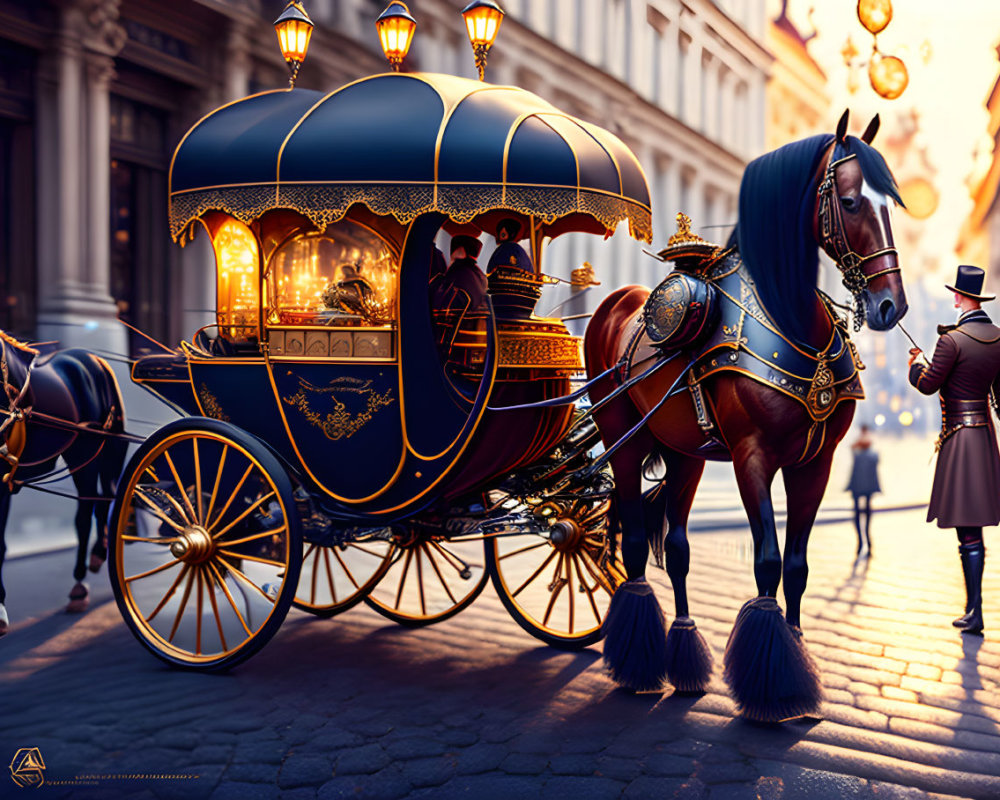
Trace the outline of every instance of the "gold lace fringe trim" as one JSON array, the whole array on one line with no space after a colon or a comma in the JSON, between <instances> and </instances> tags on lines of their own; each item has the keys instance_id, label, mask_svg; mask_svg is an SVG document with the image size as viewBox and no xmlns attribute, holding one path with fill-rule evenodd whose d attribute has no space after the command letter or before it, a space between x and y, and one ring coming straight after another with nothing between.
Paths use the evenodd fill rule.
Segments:
<instances>
[{"instance_id":1,"label":"gold lace fringe trim","mask_svg":"<svg viewBox=\"0 0 1000 800\"><path fill-rule=\"evenodd\" d=\"M341 219L354 203L361 203L378 215L391 215L402 224L408 224L422 214L435 211L443 213L457 223L467 223L483 212L498 209L506 209L538 218L547 225L573 213L585 213L611 231L623 220L627 220L631 237L648 243L652 241L651 212L642 205L623 197L567 188L500 185L463 186L438 186L436 199L433 185L366 184L362 185L326 184L319 185L283 184L279 187L264 185L212 189L176 194L170 199L170 229L173 239L183 244L185 232L192 221L211 210L222 211L248 225L271 209L286 208L302 213L321 229Z\"/></svg>"}]
</instances>

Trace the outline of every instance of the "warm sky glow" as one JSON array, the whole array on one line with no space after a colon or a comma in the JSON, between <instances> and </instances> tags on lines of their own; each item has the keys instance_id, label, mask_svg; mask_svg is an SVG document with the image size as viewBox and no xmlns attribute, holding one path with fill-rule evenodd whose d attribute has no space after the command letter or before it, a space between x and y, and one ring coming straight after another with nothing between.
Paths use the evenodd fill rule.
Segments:
<instances>
[{"instance_id":1,"label":"warm sky glow","mask_svg":"<svg viewBox=\"0 0 1000 800\"><path fill-rule=\"evenodd\" d=\"M866 70L860 74L860 88L852 95L847 88L847 70L840 52L849 33L862 58L871 51L872 37L858 22L855 0L790 0L790 15L805 33L811 30L805 14L814 6L813 20L818 33L809 50L827 74L832 102L831 126L845 107L852 108L852 132L857 134L876 111L882 116L882 137L899 113L918 110L922 131L916 142L927 146L929 158L938 171L934 181L942 197L938 209L927 221L922 246L934 251L944 272L951 272L957 259L954 250L960 226L972 207L966 180L973 169L973 154L987 136L986 98L1000 70L996 49L1000 36L1000 0L893 0L893 20L878 38L880 52L901 57L909 69L910 85L899 99L891 101L880 98L869 86ZM925 41L930 43L931 57L925 65L920 51Z\"/></svg>"}]
</instances>

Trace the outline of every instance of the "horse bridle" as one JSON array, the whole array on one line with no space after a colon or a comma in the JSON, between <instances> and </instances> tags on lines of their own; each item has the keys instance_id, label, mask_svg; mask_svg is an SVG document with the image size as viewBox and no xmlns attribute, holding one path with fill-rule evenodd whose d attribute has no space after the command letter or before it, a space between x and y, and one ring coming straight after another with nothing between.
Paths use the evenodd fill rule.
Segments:
<instances>
[{"instance_id":1,"label":"horse bridle","mask_svg":"<svg viewBox=\"0 0 1000 800\"><path fill-rule=\"evenodd\" d=\"M854 329L859 331L865 320L866 310L862 295L870 282L880 276L901 271L898 265L870 274L865 273L861 266L866 262L887 254L898 254L897 248L891 246L863 255L856 253L852 248L845 231L840 203L837 195L835 173L838 166L857 157L855 153L836 160L831 158L818 189L820 243L824 250L832 255L842 275L843 284L854 297Z\"/></svg>"}]
</instances>

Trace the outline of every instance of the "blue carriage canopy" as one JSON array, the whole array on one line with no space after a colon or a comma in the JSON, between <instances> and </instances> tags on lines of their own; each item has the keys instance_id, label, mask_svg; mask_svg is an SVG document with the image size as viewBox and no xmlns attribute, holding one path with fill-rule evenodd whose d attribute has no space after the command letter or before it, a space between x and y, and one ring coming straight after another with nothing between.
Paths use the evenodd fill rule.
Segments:
<instances>
[{"instance_id":1,"label":"blue carriage canopy","mask_svg":"<svg viewBox=\"0 0 1000 800\"><path fill-rule=\"evenodd\" d=\"M170 168L170 228L176 241L194 220L210 210L221 210L248 224L274 208L292 209L308 216L320 229L342 217L355 202L407 224L425 212L441 212L457 223L468 223L486 211L505 209L538 219L550 236L574 229L607 234L627 219L632 237L649 242L652 236L649 191L639 160L619 138L600 127L572 117L528 91L439 74L391 73L368 77L326 94L310 90L286 89L260 93L219 108L198 122L179 143Z\"/></svg>"}]
</instances>

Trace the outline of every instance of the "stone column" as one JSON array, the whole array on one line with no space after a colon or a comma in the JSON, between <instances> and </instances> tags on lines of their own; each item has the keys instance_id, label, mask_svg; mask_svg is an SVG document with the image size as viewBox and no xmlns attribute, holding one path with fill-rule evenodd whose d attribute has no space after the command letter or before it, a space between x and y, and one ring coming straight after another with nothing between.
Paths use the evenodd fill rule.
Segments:
<instances>
[{"instance_id":1,"label":"stone column","mask_svg":"<svg viewBox=\"0 0 1000 800\"><path fill-rule=\"evenodd\" d=\"M250 30L246 22L233 20L230 24L226 40L224 69L225 81L223 102L229 102L248 96L252 64L250 54Z\"/></svg>"},{"instance_id":2,"label":"stone column","mask_svg":"<svg viewBox=\"0 0 1000 800\"><path fill-rule=\"evenodd\" d=\"M38 337L58 340L63 344L125 352L127 340L110 293L110 227L109 222L110 150L109 145L110 123L108 89L113 72L113 57L124 44L126 33L118 23L118 0L85 0L65 7L49 67L43 70L41 100L45 110L39 114L39 139L56 143L48 152L55 155L56 168L41 170L38 195L40 225L39 260L40 264Z\"/></svg>"}]
</instances>

